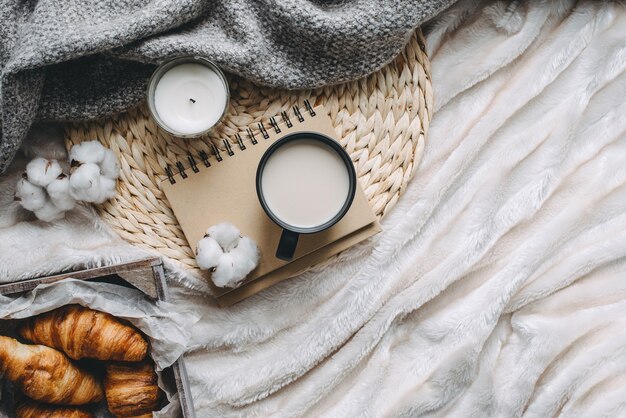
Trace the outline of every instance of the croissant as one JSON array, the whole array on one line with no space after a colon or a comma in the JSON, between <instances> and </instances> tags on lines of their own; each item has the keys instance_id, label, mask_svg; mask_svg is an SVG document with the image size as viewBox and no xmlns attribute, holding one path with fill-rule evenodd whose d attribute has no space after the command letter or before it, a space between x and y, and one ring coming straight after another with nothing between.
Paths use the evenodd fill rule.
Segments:
<instances>
[{"instance_id":1,"label":"croissant","mask_svg":"<svg viewBox=\"0 0 626 418\"><path fill-rule=\"evenodd\" d=\"M73 407L63 407L37 403L32 401L29 401L16 408L16 418L94 418L94 415L79 408Z\"/></svg>"},{"instance_id":2,"label":"croissant","mask_svg":"<svg viewBox=\"0 0 626 418\"><path fill-rule=\"evenodd\" d=\"M103 398L103 391L100 382L92 375L83 371L71 363L66 356L54 349L39 345L25 345L10 337L0 336L0 373L26 395L33 399L54 404L79 405L98 401Z\"/></svg>"},{"instance_id":3,"label":"croissant","mask_svg":"<svg viewBox=\"0 0 626 418\"><path fill-rule=\"evenodd\" d=\"M131 326L126 324L109 314L85 308L79 305L69 305L58 309L29 319L18 328L18 333L24 338L30 341L59 349L73 359L89 358L100 360L131 361L141 361L146 357L148 346L147 342L139 332Z\"/></svg>"},{"instance_id":4,"label":"croissant","mask_svg":"<svg viewBox=\"0 0 626 418\"><path fill-rule=\"evenodd\" d=\"M105 378L104 382L106 398L110 411L118 417L136 417L148 414L159 408L163 392L160 389L157 384L158 379L152 362L145 361L140 363L112 363L107 365Z\"/></svg>"}]
</instances>

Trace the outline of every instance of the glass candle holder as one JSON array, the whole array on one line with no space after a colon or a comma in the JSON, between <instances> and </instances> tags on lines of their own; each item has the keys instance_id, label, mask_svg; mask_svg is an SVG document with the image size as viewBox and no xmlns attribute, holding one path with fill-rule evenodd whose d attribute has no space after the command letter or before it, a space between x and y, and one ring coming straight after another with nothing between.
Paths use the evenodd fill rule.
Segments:
<instances>
[{"instance_id":1,"label":"glass candle holder","mask_svg":"<svg viewBox=\"0 0 626 418\"><path fill-rule=\"evenodd\" d=\"M147 99L150 112L157 124L163 129L174 136L186 138L193 138L205 135L213 129L223 118L227 110L230 96L228 84L224 74L217 65L205 58L197 56L182 56L165 61L159 65L151 77L148 84Z\"/></svg>"}]
</instances>

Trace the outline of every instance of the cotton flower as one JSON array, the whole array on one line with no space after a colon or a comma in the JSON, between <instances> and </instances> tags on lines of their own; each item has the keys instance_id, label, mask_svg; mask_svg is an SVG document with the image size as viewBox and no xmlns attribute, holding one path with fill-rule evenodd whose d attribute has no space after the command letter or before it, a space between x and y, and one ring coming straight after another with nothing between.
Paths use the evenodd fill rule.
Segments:
<instances>
[{"instance_id":1,"label":"cotton flower","mask_svg":"<svg viewBox=\"0 0 626 418\"><path fill-rule=\"evenodd\" d=\"M69 188L70 194L75 199L87 202L100 203L104 202L105 198L101 186L100 177L101 179L100 169L96 164L90 163L85 163L74 170L71 174L69 182L70 190Z\"/></svg>"},{"instance_id":2,"label":"cotton flower","mask_svg":"<svg viewBox=\"0 0 626 418\"><path fill-rule=\"evenodd\" d=\"M35 158L28 163L26 167L26 172L28 181L36 186L45 187L58 177L63 171L60 164L57 160L51 160L43 158Z\"/></svg>"},{"instance_id":3,"label":"cotton flower","mask_svg":"<svg viewBox=\"0 0 626 418\"><path fill-rule=\"evenodd\" d=\"M44 206L39 209L34 211L37 218L46 222L50 222L62 219L65 214L65 210L61 209L56 206L49 200L47 200L44 205Z\"/></svg>"},{"instance_id":4,"label":"cotton flower","mask_svg":"<svg viewBox=\"0 0 626 418\"><path fill-rule=\"evenodd\" d=\"M41 209L47 201L47 196L45 191L42 187L32 184L28 179L25 173L22 178L17 183L15 195L15 200L20 202L21 206L30 211L33 211Z\"/></svg>"},{"instance_id":5,"label":"cotton flower","mask_svg":"<svg viewBox=\"0 0 626 418\"><path fill-rule=\"evenodd\" d=\"M102 162L105 157L106 149L101 143L95 140L90 141L86 141L71 147L69 155L70 162L89 163L98 164Z\"/></svg>"},{"instance_id":6,"label":"cotton flower","mask_svg":"<svg viewBox=\"0 0 626 418\"><path fill-rule=\"evenodd\" d=\"M259 264L259 253L256 243L248 237L242 237L239 230L230 223L222 223L209 228L205 236L198 244L196 250L196 261L201 269L212 270L212 282L219 287L237 287L246 276Z\"/></svg>"},{"instance_id":7,"label":"cotton flower","mask_svg":"<svg viewBox=\"0 0 626 418\"><path fill-rule=\"evenodd\" d=\"M212 279L215 285L219 287L237 287L243 279L258 265L259 257L257 245L248 237L242 237L236 246L229 252L223 254L212 275Z\"/></svg>"},{"instance_id":8,"label":"cotton flower","mask_svg":"<svg viewBox=\"0 0 626 418\"><path fill-rule=\"evenodd\" d=\"M70 177L63 172L63 167L56 159L36 158L28 163L23 177L16 186L15 199L26 209L35 213L38 219L49 222L63 218L65 212L74 208L77 200L93 203L101 203L115 196L116 190L116 180L119 175L119 164L114 153L96 141L89 141L72 147L70 151L71 165L71 172Z\"/></svg>"},{"instance_id":9,"label":"cotton flower","mask_svg":"<svg viewBox=\"0 0 626 418\"><path fill-rule=\"evenodd\" d=\"M200 268L208 270L213 268L218 265L220 260L225 253L215 239L206 236L198 242L196 250L196 262Z\"/></svg>"},{"instance_id":10,"label":"cotton flower","mask_svg":"<svg viewBox=\"0 0 626 418\"><path fill-rule=\"evenodd\" d=\"M83 164L96 164L100 168L102 176L112 179L117 179L119 176L119 163L113 151L104 147L101 143L95 140L88 141L72 146L69 154L70 162L72 167L77 167Z\"/></svg>"},{"instance_id":11,"label":"cotton flower","mask_svg":"<svg viewBox=\"0 0 626 418\"><path fill-rule=\"evenodd\" d=\"M76 204L76 200L70 195L69 186L69 178L66 174L62 173L57 178L47 185L46 190L52 203L58 208L65 211L73 209Z\"/></svg>"},{"instance_id":12,"label":"cotton flower","mask_svg":"<svg viewBox=\"0 0 626 418\"><path fill-rule=\"evenodd\" d=\"M33 212L38 219L48 222L50 222L63 218L65 211L74 207L75 201L67 192L67 176L63 174L60 164L55 160L49 160L41 158L36 158L27 164L26 171L16 185L15 200L19 201L22 207Z\"/></svg>"},{"instance_id":13,"label":"cotton flower","mask_svg":"<svg viewBox=\"0 0 626 418\"><path fill-rule=\"evenodd\" d=\"M239 240L241 235L239 230L233 225L224 221L223 223L218 224L211 227L207 230L206 234L214 239L221 247L225 252L227 252L234 248Z\"/></svg>"},{"instance_id":14,"label":"cotton flower","mask_svg":"<svg viewBox=\"0 0 626 418\"><path fill-rule=\"evenodd\" d=\"M119 176L120 166L117 158L115 154L112 150L108 149L105 152L105 156L100 164L102 175L107 178L112 179L117 179Z\"/></svg>"},{"instance_id":15,"label":"cotton flower","mask_svg":"<svg viewBox=\"0 0 626 418\"><path fill-rule=\"evenodd\" d=\"M72 147L70 151L71 169L71 175L69 181L69 193L75 199L93 203L101 203L115 196L116 190L116 180L119 176L120 167L114 152L106 148L97 141L87 141Z\"/></svg>"}]
</instances>

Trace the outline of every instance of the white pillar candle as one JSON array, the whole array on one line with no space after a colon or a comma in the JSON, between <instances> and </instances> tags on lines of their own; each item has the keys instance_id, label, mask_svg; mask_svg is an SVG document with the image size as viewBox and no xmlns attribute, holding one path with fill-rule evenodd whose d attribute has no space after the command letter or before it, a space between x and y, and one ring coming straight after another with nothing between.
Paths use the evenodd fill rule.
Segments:
<instances>
[{"instance_id":1,"label":"white pillar candle","mask_svg":"<svg viewBox=\"0 0 626 418\"><path fill-rule=\"evenodd\" d=\"M166 63L156 71L148 93L152 111L158 123L165 129L174 135L183 136L198 136L205 133L219 122L226 109L229 95L225 79L222 73L213 65L200 58L184 57Z\"/></svg>"}]
</instances>

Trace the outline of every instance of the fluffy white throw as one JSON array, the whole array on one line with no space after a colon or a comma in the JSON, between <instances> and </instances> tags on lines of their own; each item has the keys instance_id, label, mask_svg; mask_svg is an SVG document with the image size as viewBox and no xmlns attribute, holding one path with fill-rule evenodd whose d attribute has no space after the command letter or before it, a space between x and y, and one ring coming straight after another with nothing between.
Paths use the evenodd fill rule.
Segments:
<instances>
[{"instance_id":1,"label":"fluffy white throw","mask_svg":"<svg viewBox=\"0 0 626 418\"><path fill-rule=\"evenodd\" d=\"M193 327L193 352L186 356L198 417L250 416L311 417L451 416L466 417L624 416L626 412L626 210L626 8L619 3L585 1L491 2L463 0L431 24L428 36L437 106L423 162L405 195L384 221L384 233L299 277L282 283L226 310L193 289L203 284L179 272L170 274L186 286L173 286L174 299L194 307L204 318ZM23 215L8 210L0 219L0 274L54 270L56 261L43 258L47 250L94 264L133 256L99 222L91 235L75 242L70 238L92 230L93 217L82 207L60 229L25 223L14 225ZM20 242L24 235L48 234L32 254L23 246L20 260L5 242Z\"/></svg>"},{"instance_id":2,"label":"fluffy white throw","mask_svg":"<svg viewBox=\"0 0 626 418\"><path fill-rule=\"evenodd\" d=\"M195 330L197 351L187 357L199 416L347 417L418 416L491 417L624 416L626 409L626 167L626 8L617 4L590 1L494 2L463 1L432 24L428 38L438 107L431 128L424 160L408 191L384 223L384 232L368 244L343 254L341 262L319 268L227 310L208 306L203 298L184 296L205 313Z\"/></svg>"}]
</instances>

